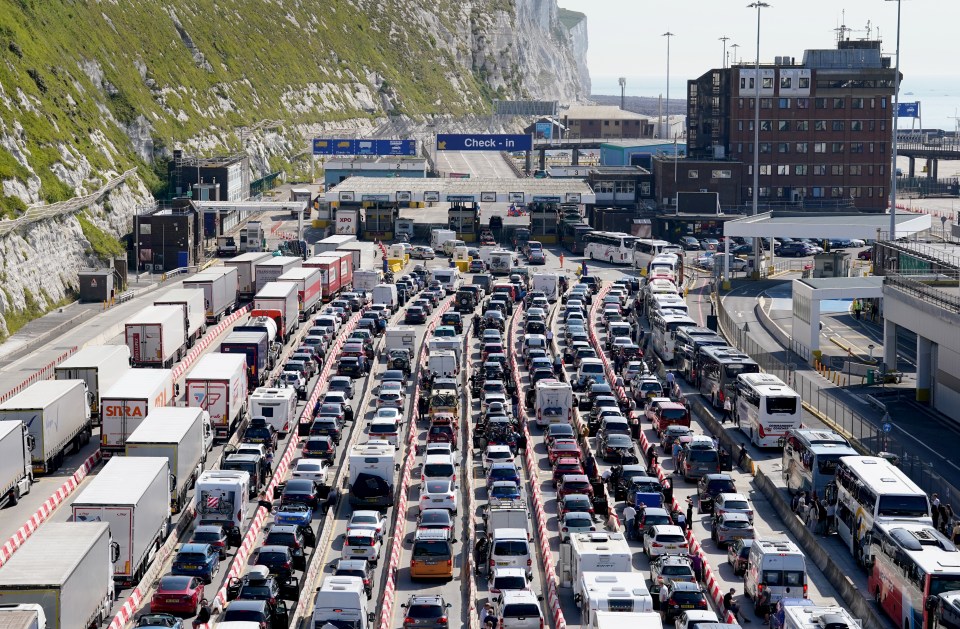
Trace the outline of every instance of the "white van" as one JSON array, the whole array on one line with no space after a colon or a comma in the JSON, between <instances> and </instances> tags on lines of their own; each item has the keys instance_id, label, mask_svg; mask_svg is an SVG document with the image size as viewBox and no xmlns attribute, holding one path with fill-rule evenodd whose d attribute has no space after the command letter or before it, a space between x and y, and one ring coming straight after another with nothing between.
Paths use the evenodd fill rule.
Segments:
<instances>
[{"instance_id":1,"label":"white van","mask_svg":"<svg viewBox=\"0 0 960 629\"><path fill-rule=\"evenodd\" d=\"M533 578L532 555L527 530L516 528L504 528L498 530L494 530L490 550L489 560L491 568L502 567L512 567L524 569L528 578Z\"/></svg>"},{"instance_id":2,"label":"white van","mask_svg":"<svg viewBox=\"0 0 960 629\"><path fill-rule=\"evenodd\" d=\"M465 247L466 243L462 240L455 239L451 239L445 241L442 245L442 251L445 256L452 257L456 248L459 247Z\"/></svg>"},{"instance_id":3,"label":"white van","mask_svg":"<svg viewBox=\"0 0 960 629\"><path fill-rule=\"evenodd\" d=\"M462 280L459 271L455 268L441 268L430 270L432 280L439 281L448 295L456 292L460 287Z\"/></svg>"},{"instance_id":4,"label":"white van","mask_svg":"<svg viewBox=\"0 0 960 629\"><path fill-rule=\"evenodd\" d=\"M589 389L589 387L586 383L587 379L597 382L606 382L604 366L602 362L599 358L583 358L579 367L575 381L581 388Z\"/></svg>"},{"instance_id":5,"label":"white van","mask_svg":"<svg viewBox=\"0 0 960 629\"><path fill-rule=\"evenodd\" d=\"M541 629L544 625L544 619L539 600L535 594L528 590L521 591L504 591L494 600L495 614L500 620L499 625L500 629Z\"/></svg>"},{"instance_id":6,"label":"white van","mask_svg":"<svg viewBox=\"0 0 960 629\"><path fill-rule=\"evenodd\" d=\"M752 545L744 578L744 589L747 596L755 600L762 586L770 592L772 605L782 598L807 598L808 590L805 557L798 547L786 538L779 539L756 539Z\"/></svg>"}]
</instances>

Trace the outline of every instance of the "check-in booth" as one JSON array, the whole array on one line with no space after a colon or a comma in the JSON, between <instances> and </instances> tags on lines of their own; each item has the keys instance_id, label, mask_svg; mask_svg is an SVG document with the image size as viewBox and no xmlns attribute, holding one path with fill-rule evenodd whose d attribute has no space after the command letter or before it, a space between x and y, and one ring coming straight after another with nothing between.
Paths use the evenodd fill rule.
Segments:
<instances>
[{"instance_id":1,"label":"check-in booth","mask_svg":"<svg viewBox=\"0 0 960 629\"><path fill-rule=\"evenodd\" d=\"M459 198L451 196L447 199L452 203L448 213L448 228L456 232L457 238L466 242L476 242L479 234L479 208L472 197Z\"/></svg>"}]
</instances>

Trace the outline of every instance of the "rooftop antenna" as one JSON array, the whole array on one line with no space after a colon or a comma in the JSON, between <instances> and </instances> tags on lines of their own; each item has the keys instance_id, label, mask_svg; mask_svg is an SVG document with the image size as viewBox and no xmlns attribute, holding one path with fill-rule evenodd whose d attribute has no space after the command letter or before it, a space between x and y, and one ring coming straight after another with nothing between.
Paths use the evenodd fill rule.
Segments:
<instances>
[{"instance_id":1,"label":"rooftop antenna","mask_svg":"<svg viewBox=\"0 0 960 629\"><path fill-rule=\"evenodd\" d=\"M839 26L833 29L837 34L837 40L838 46L852 30L852 29L845 25L845 8L842 12L841 22Z\"/></svg>"},{"instance_id":2,"label":"rooftop antenna","mask_svg":"<svg viewBox=\"0 0 960 629\"><path fill-rule=\"evenodd\" d=\"M868 41L871 39L871 35L873 30L873 28L871 20L868 20L865 28L866 38Z\"/></svg>"}]
</instances>

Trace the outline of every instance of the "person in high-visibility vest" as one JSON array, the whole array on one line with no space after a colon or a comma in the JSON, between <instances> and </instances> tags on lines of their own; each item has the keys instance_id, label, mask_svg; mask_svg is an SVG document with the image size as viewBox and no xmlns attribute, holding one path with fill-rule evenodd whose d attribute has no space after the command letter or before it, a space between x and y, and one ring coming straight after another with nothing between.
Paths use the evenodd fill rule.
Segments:
<instances>
[{"instance_id":1,"label":"person in high-visibility vest","mask_svg":"<svg viewBox=\"0 0 960 629\"><path fill-rule=\"evenodd\" d=\"M559 256L559 260L560 268L563 268L564 264L564 255L561 253Z\"/></svg>"}]
</instances>

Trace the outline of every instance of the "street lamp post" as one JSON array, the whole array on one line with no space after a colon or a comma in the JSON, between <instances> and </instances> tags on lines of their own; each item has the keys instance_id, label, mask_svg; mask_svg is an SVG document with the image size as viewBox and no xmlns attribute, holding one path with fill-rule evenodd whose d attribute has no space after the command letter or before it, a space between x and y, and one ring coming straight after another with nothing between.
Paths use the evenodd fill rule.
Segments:
<instances>
[{"instance_id":1,"label":"street lamp post","mask_svg":"<svg viewBox=\"0 0 960 629\"><path fill-rule=\"evenodd\" d=\"M893 110L892 164L891 169L890 212L889 240L893 242L896 238L896 203L897 181L896 171L897 167L897 148L899 95L900 77L900 40L901 6L900 0L886 0L897 2L897 30L896 41L895 90Z\"/></svg>"},{"instance_id":2,"label":"street lamp post","mask_svg":"<svg viewBox=\"0 0 960 629\"><path fill-rule=\"evenodd\" d=\"M737 49L739 48L739 44L735 44L737 43L731 45L731 47L733 55L733 59L732 63L736 64L737 62Z\"/></svg>"},{"instance_id":3,"label":"street lamp post","mask_svg":"<svg viewBox=\"0 0 960 629\"><path fill-rule=\"evenodd\" d=\"M726 50L727 46L727 42L730 38L727 36L723 36L718 39L723 42L723 49L722 68L727 68L727 54Z\"/></svg>"},{"instance_id":4,"label":"street lamp post","mask_svg":"<svg viewBox=\"0 0 960 629\"><path fill-rule=\"evenodd\" d=\"M618 80L621 91L621 104L620 106L621 110L625 110L625 90L626 78L621 76Z\"/></svg>"},{"instance_id":5,"label":"street lamp post","mask_svg":"<svg viewBox=\"0 0 960 629\"><path fill-rule=\"evenodd\" d=\"M663 34L662 36L667 38L667 77L666 98L665 113L666 129L670 129L669 106L670 108L670 40L675 34L668 31ZM661 128L661 137L664 137L664 130Z\"/></svg>"},{"instance_id":6,"label":"street lamp post","mask_svg":"<svg viewBox=\"0 0 960 629\"><path fill-rule=\"evenodd\" d=\"M755 8L757 12L757 47L755 65L754 133L754 143L752 206L752 214L756 215L758 211L759 185L759 153L760 149L759 138L760 114L760 85L761 81L759 60L760 54L760 23L761 9L771 7L767 2L756 1L746 6L749 8ZM754 270L758 278L762 260L761 255L762 250L759 237L754 242ZM771 237L771 251L774 249L773 241Z\"/></svg>"}]
</instances>

